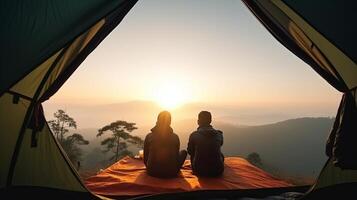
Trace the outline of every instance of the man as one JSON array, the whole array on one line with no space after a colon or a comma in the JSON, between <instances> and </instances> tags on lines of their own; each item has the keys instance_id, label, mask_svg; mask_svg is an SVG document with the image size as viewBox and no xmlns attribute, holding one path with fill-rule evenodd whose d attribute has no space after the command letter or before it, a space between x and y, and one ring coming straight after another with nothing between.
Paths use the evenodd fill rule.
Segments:
<instances>
[{"instance_id":1,"label":"man","mask_svg":"<svg viewBox=\"0 0 357 200\"><path fill-rule=\"evenodd\" d=\"M170 126L171 122L171 114L167 111L162 111L158 116L157 121L155 127L152 128L150 133L146 136L144 143L144 162L147 169L148 174L152 176L163 178L169 178L177 176L178 173L186 158L187 154L186 150L179 151L180 145L179 137L175 134Z\"/></svg>"},{"instance_id":2,"label":"man","mask_svg":"<svg viewBox=\"0 0 357 200\"><path fill-rule=\"evenodd\" d=\"M224 169L224 157L221 151L221 147L223 144L223 134L220 130L215 130L211 125L212 118L210 112L206 111L201 111L198 116L198 126L197 130L193 132L190 136L187 149L188 153L191 157L191 164L193 173L199 176L219 176L223 173Z\"/></svg>"}]
</instances>

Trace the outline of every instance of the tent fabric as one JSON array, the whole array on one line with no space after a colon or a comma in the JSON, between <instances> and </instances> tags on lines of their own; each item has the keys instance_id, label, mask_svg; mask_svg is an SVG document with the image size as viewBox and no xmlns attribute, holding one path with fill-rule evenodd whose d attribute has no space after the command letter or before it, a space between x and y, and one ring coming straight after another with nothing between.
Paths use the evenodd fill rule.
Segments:
<instances>
[{"instance_id":1,"label":"tent fabric","mask_svg":"<svg viewBox=\"0 0 357 200\"><path fill-rule=\"evenodd\" d=\"M125 157L103 171L96 175L88 178L85 182L88 188L97 194L108 196L135 196L149 194L153 194L175 192L180 192L202 190L223 190L246 189L263 188L286 187L294 186L293 185L284 181L274 177L266 172L252 165L244 159L239 157L229 157L225 158L225 170L222 177L214 178L210 178L204 177L200 178L192 174L191 164L189 160L186 160L180 173L177 178L163 179L149 176L146 172L146 169L142 159L136 159L128 157Z\"/></svg>"},{"instance_id":2,"label":"tent fabric","mask_svg":"<svg viewBox=\"0 0 357 200\"><path fill-rule=\"evenodd\" d=\"M336 167L333 163L332 159L329 159L321 173L318 178L314 187L314 189L320 189L328 186L341 184L348 183L356 183L357 178L357 174L355 170L343 169Z\"/></svg>"},{"instance_id":3,"label":"tent fabric","mask_svg":"<svg viewBox=\"0 0 357 200\"><path fill-rule=\"evenodd\" d=\"M6 93L1 96L0 101L0 122L1 132L0 130L1 135L0 144L1 148L0 155L0 175L1 173L0 180L0 186L1 188L5 187L6 183L6 179L8 174L10 163L16 142L17 137L16 137L20 130L23 121L19 119L24 119L27 109L30 103L27 99L20 98L18 104L13 104L13 95Z\"/></svg>"},{"instance_id":4,"label":"tent fabric","mask_svg":"<svg viewBox=\"0 0 357 200\"><path fill-rule=\"evenodd\" d=\"M79 35L90 28L97 22L124 2L126 0L104 1L99 0L77 1L66 0L60 1L49 1L43 0L35 2L6 0L1 2L0 7L0 14L2 21L2 30L0 33L0 42L2 46L0 65L0 95L24 76L36 68L48 58L58 51ZM21 59L18 58L21 54Z\"/></svg>"},{"instance_id":5,"label":"tent fabric","mask_svg":"<svg viewBox=\"0 0 357 200\"><path fill-rule=\"evenodd\" d=\"M314 22L315 27L323 27L318 25L327 23L320 21L314 19L322 17L318 15L304 15L305 17L309 17L309 21L301 17L302 13L295 11L299 4L290 0L288 1L272 1L274 5L284 12L290 20L294 24L311 40L313 46L321 52L321 55L341 77L343 82L347 85L348 89L351 89L357 86L357 66L353 59L357 56L353 54L349 56L333 43L348 39L349 34L357 34L357 29L355 28L347 29L350 31L337 31L335 30L332 22L328 29L323 29L325 35L321 34L322 29L316 30L309 22ZM357 3L353 1L333 1L333 4L336 4L336 8L332 11L338 15L348 17L348 15L352 15L353 11L348 14L343 14L352 11L348 9L357 9ZM327 3L323 3L320 7L316 7L323 13L328 12L332 12L330 6L323 6ZM336 32L341 33L330 40L326 37L327 33L334 33ZM348 20L340 19L342 20L337 22L342 26L349 27ZM350 53L354 52L345 45L339 47L347 47L343 50L349 50ZM343 9L339 10L337 5L343 5ZM355 38L350 38L349 42ZM295 4L295 8L291 6ZM286 2L292 3L290 5ZM351 48L351 45L347 46Z\"/></svg>"},{"instance_id":6,"label":"tent fabric","mask_svg":"<svg viewBox=\"0 0 357 200\"><path fill-rule=\"evenodd\" d=\"M38 133L38 145L35 149L31 147L31 130L25 134L23 141L24 144L21 149L14 172L13 183L14 186L33 186L33 185L45 187L51 186L53 188L68 190L79 191L83 192L87 190L85 188L81 183L76 172L72 171L72 167L60 150L58 149L56 141L47 125L42 131ZM56 159L49 159L49 157L54 158ZM73 176L75 172L77 176ZM44 171L47 176L44 176Z\"/></svg>"},{"instance_id":7,"label":"tent fabric","mask_svg":"<svg viewBox=\"0 0 357 200\"><path fill-rule=\"evenodd\" d=\"M344 92L355 87L355 83L357 71L356 64L354 63L347 57L337 49L327 40L293 11L281 1L276 0L270 1L267 0L263 1L244 1L268 30L285 46L303 60L313 67L313 69L317 72L324 78L334 87L340 91ZM347 78L352 80L348 88L345 78L350 77L350 76L355 78ZM347 76L343 77L338 70L351 72L344 74ZM330 55L325 55L327 51ZM331 56L331 52L335 52ZM340 63L334 63L338 61Z\"/></svg>"},{"instance_id":8,"label":"tent fabric","mask_svg":"<svg viewBox=\"0 0 357 200\"><path fill-rule=\"evenodd\" d=\"M356 159L357 151L357 147L356 143L357 139L357 133L353 130L357 130L357 125L356 121L357 117L357 109L355 105L355 100L351 93L345 93L342 98L340 108L339 106L337 117L326 145L326 154L331 157L334 165L343 169L357 169L357 163Z\"/></svg>"},{"instance_id":9,"label":"tent fabric","mask_svg":"<svg viewBox=\"0 0 357 200\"><path fill-rule=\"evenodd\" d=\"M137 0L118 0L112 1L90 0L88 1L39 1L35 3L20 1L1 1L0 6L0 15L3 20L3 27L0 32L1 51L0 58L0 145L3 149L0 153L0 188L21 187L41 187L80 192L89 192L85 186L64 152L55 139L44 118L41 103L53 95L88 55L121 21L127 13L135 4Z\"/></svg>"},{"instance_id":10,"label":"tent fabric","mask_svg":"<svg viewBox=\"0 0 357 200\"><path fill-rule=\"evenodd\" d=\"M357 60L357 52L354 44L350 42L354 40L357 33L357 29L352 27L355 23L355 11L357 8L357 4L353 2L343 1L333 0L325 3L321 6L321 1L306 1L284 0L287 6L291 7L313 27L322 35L334 44L338 48L352 59L356 64ZM331 16L332 12L334 14L332 18ZM325 19L329 19L328 21Z\"/></svg>"},{"instance_id":11,"label":"tent fabric","mask_svg":"<svg viewBox=\"0 0 357 200\"><path fill-rule=\"evenodd\" d=\"M329 83L338 90L344 93L340 104L335 123L326 146L326 153L330 158L323 169L314 188L319 188L337 184L357 182L356 176L351 174L357 174L357 160L355 159L356 151L356 135L357 131L356 120L357 98L356 94L357 82L357 67L356 63L357 51L355 37L357 29L353 24L356 17L355 11L357 7L357 2L353 1L340 1L334 0L327 3L324 1L314 1L302 0L298 1L290 0L266 0L262 1L254 0L250 1L242 0L258 19L270 32L274 37L292 52L303 60L308 64ZM349 179L343 169L348 169Z\"/></svg>"}]
</instances>

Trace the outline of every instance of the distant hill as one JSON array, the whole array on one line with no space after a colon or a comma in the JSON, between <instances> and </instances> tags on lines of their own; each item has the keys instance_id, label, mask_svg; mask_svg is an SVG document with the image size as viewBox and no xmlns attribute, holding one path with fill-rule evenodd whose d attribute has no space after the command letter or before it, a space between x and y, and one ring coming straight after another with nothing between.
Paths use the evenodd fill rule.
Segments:
<instances>
[{"instance_id":1,"label":"distant hill","mask_svg":"<svg viewBox=\"0 0 357 200\"><path fill-rule=\"evenodd\" d=\"M300 105L298 104L293 106L284 104L280 105L268 103L258 104L249 104L239 103L232 105L198 102L194 103L190 102L170 111L172 114L173 123L179 123L183 120L188 119L195 123L195 118L200 111L205 110L211 111L214 115L215 121L223 122L235 125L254 125L267 124L288 119L306 116L312 116L316 117L323 116L334 116L337 104L333 106L308 105ZM90 105L82 104L69 104L71 103L61 104L45 103L45 113L48 120L53 119L53 113L60 109L65 110L69 115L75 119L79 128L99 128L111 122L119 119L137 123L140 128L147 125L154 124L158 113L163 110L156 102L138 100L125 102L109 104Z\"/></svg>"},{"instance_id":2,"label":"distant hill","mask_svg":"<svg viewBox=\"0 0 357 200\"><path fill-rule=\"evenodd\" d=\"M334 120L333 118L322 117L320 118L304 118L292 119L271 124L256 126L238 126L220 122L215 122L214 126L224 132L224 140L223 151L226 156L239 156L246 157L249 153L256 152L260 155L268 171L296 177L316 177L318 174L327 158L324 153L325 142ZM81 129L77 131L85 135L90 141L90 145L82 147L85 152L83 159L83 167L88 169L92 167L96 168L100 168L99 162L105 160L105 156L100 150L100 141L104 138L96 138L97 129ZM173 128L180 137L181 144L181 148L186 148L189 135L196 127L196 120L183 120L176 123ZM143 138L151 127L140 127L136 134ZM139 149L131 147L131 148L136 153Z\"/></svg>"},{"instance_id":3,"label":"distant hill","mask_svg":"<svg viewBox=\"0 0 357 200\"><path fill-rule=\"evenodd\" d=\"M225 143L223 149L226 155L235 155L239 154L245 156L252 152L256 152L259 153L264 162L279 170L295 176L317 176L324 164L327 158L324 154L325 143L334 120L330 118L301 118L297 119L293 119L271 124L259 126L243 127L233 127L225 126L221 128L225 131Z\"/></svg>"}]
</instances>

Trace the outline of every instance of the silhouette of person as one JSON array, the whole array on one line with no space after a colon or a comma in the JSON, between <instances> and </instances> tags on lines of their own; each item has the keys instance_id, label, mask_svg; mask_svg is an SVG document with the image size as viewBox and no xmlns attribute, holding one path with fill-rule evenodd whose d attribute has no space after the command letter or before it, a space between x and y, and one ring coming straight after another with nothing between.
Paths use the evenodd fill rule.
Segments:
<instances>
[{"instance_id":1,"label":"silhouette of person","mask_svg":"<svg viewBox=\"0 0 357 200\"><path fill-rule=\"evenodd\" d=\"M190 135L187 150L190 156L192 169L194 174L198 176L218 176L222 174L224 170L224 157L221 151L221 147L223 144L223 134L221 131L214 129L211 125L212 117L210 112L206 111L201 111L198 116L198 123L199 127Z\"/></svg>"},{"instance_id":2,"label":"silhouette of person","mask_svg":"<svg viewBox=\"0 0 357 200\"><path fill-rule=\"evenodd\" d=\"M146 136L144 143L144 162L147 169L148 174L152 176L164 178L176 177L185 160L187 155L187 151L185 150L179 151L180 145L179 137L174 133L172 128L170 127L171 123L171 115L168 111L160 112L157 118L156 126L152 128L150 133Z\"/></svg>"}]
</instances>

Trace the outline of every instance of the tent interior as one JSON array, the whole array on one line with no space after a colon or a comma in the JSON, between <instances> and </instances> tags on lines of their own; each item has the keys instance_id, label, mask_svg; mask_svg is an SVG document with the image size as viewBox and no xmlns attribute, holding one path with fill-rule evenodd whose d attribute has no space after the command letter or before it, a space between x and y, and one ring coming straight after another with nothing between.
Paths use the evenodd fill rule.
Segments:
<instances>
[{"instance_id":1,"label":"tent interior","mask_svg":"<svg viewBox=\"0 0 357 200\"><path fill-rule=\"evenodd\" d=\"M93 174L86 174L79 162L72 163L71 156L66 154L65 148L56 134L56 122L49 122L45 114L51 116L43 107L60 89L77 69L98 46L116 27L120 31L120 23L135 5L138 0L88 1L47 1L31 2L6 0L1 3L0 14L4 23L0 32L2 48L0 60L0 145L2 149L0 153L0 194L13 197L32 196L55 199L103 199L107 198L120 199L134 198L139 199L238 199L242 198L271 199L309 199L356 197L357 179L357 94L357 51L355 39L357 28L353 26L356 15L357 3L353 1L326 1L263 0L242 0L245 10L251 12L255 17L280 44L277 48L286 48L294 56L304 62L303 66L312 68L315 76L319 75L328 84L342 96L335 118L324 119L325 125L331 125L325 133L328 141L322 141L319 137L319 147L327 157L312 174L313 179L305 180L296 177L292 180L274 174L272 169L263 168L258 161L230 154L226 155L224 175L219 178L200 178L192 174L190 162L186 160L177 178L164 180L148 176L145 172L145 166L140 158L123 156L113 162L105 162L106 169L101 169ZM308 152L310 146L306 143L302 143L299 152L308 156L315 152ZM261 126L259 132L279 129L278 123L269 126ZM311 130L302 142L311 141L317 138L312 136L315 130ZM302 156L297 167L308 165ZM227 143L237 144L237 139L228 139ZM269 148L274 149L274 141L270 141ZM137 105L131 105L127 109L133 109ZM90 87L96 88L94 80ZM313 120L309 124L321 123ZM246 126L238 130L247 130ZM112 107L106 107L110 112ZM135 148L135 153L141 148Z\"/></svg>"}]
</instances>

